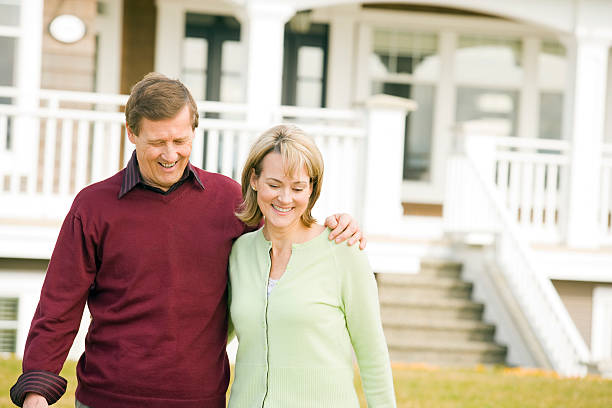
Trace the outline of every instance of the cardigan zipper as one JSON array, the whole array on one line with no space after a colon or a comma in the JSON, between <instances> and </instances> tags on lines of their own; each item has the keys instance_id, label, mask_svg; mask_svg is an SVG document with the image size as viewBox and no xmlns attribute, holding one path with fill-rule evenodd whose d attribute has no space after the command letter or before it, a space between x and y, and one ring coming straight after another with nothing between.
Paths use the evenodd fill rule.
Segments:
<instances>
[{"instance_id":1,"label":"cardigan zipper","mask_svg":"<svg viewBox=\"0 0 612 408\"><path fill-rule=\"evenodd\" d=\"M266 388L263 400L262 401L262 408L264 408L269 389L269 370L270 372L269 363L269 343L268 320L268 312L269 298L267 294L267 285L264 285L265 293L265 306L264 317L266 344ZM269 262L268 269L268 277L269 275L269 271L271 267L271 262Z\"/></svg>"}]
</instances>

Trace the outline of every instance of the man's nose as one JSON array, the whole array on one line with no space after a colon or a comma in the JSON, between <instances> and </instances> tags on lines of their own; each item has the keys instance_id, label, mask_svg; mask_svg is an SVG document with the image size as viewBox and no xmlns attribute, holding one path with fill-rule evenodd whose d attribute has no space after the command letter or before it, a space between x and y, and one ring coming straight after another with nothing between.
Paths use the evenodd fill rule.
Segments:
<instances>
[{"instance_id":1,"label":"man's nose","mask_svg":"<svg viewBox=\"0 0 612 408\"><path fill-rule=\"evenodd\" d=\"M178 152L176 147L172 145L166 145L162 154L162 157L165 161L172 162L176 161L178 158Z\"/></svg>"}]
</instances>

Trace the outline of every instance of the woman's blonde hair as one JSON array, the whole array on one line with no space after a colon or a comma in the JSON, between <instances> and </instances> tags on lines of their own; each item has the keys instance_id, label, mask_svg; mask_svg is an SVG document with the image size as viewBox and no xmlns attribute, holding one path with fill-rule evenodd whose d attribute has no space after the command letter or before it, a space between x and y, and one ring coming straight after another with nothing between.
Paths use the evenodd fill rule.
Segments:
<instances>
[{"instance_id":1,"label":"woman's blonde hair","mask_svg":"<svg viewBox=\"0 0 612 408\"><path fill-rule=\"evenodd\" d=\"M301 218L302 223L308 227L317 221L312 216L311 211L320 195L324 168L322 156L314 141L295 125L283 124L271 128L264 132L252 145L242 172L242 189L243 201L236 215L242 221L248 225L252 226L260 223L263 215L257 203L257 192L251 188L250 180L253 173L258 178L262 170L262 163L265 156L273 151L281 154L286 174L293 175L305 165L309 176L312 189L307 208Z\"/></svg>"}]
</instances>

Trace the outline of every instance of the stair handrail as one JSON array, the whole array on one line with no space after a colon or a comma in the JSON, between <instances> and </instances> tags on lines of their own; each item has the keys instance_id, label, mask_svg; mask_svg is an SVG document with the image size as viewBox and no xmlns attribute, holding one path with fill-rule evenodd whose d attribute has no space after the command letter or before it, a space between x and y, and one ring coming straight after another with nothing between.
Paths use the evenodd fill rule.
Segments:
<instances>
[{"instance_id":1,"label":"stair handrail","mask_svg":"<svg viewBox=\"0 0 612 408\"><path fill-rule=\"evenodd\" d=\"M447 184L453 184L453 178L465 177L456 181L462 183L466 181L465 176L477 181L471 185L480 187L481 193L479 197L487 201L488 214L482 215L490 217L491 226L495 226L488 231L496 234L495 248L500 268L515 298L521 306L533 332L545 351L555 371L566 376L584 376L587 371L587 364L591 362L590 352L550 280L537 271L531 258L531 250L521 238L520 230L497 194L494 184L484 176L488 166L477 163L479 158L470 148L469 137L477 137L479 142L495 146L495 136L482 137L471 135L462 135L465 139L463 145L464 151L453 154L449 160ZM452 230L455 220L445 220L445 224ZM445 218L458 216L445 209ZM457 189L450 188L448 194L457 194ZM452 201L462 197L448 197Z\"/></svg>"}]
</instances>

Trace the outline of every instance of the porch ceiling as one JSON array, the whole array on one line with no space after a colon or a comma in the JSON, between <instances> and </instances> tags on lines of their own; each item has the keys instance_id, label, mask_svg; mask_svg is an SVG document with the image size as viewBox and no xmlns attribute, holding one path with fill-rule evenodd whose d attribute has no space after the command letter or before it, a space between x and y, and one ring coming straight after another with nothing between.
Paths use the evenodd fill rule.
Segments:
<instances>
[{"instance_id":1,"label":"porch ceiling","mask_svg":"<svg viewBox=\"0 0 612 408\"><path fill-rule=\"evenodd\" d=\"M510 2L503 0L371 0L366 2L357 0L290 0L297 10L311 9L350 4L387 5L416 5L426 7L438 7L443 10L448 9L464 10L472 14L483 16L492 16L519 21L561 32L571 33L575 24L575 6L572 0L517 0ZM241 3L241 0L236 0L236 3Z\"/></svg>"}]
</instances>

